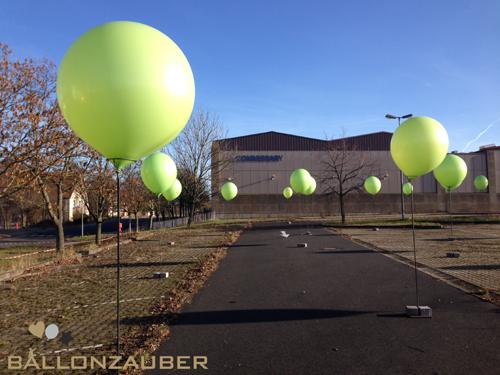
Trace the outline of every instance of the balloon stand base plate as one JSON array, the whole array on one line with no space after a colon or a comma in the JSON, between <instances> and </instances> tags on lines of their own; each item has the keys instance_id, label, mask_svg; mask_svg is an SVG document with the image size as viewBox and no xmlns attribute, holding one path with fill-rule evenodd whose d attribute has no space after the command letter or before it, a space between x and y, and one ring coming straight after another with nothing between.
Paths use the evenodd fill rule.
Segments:
<instances>
[{"instance_id":1,"label":"balloon stand base plate","mask_svg":"<svg viewBox=\"0 0 500 375\"><path fill-rule=\"evenodd\" d=\"M433 309L428 306L417 306L411 305L406 307L405 309L407 317L414 318L432 318L432 310Z\"/></svg>"},{"instance_id":2,"label":"balloon stand base plate","mask_svg":"<svg viewBox=\"0 0 500 375\"><path fill-rule=\"evenodd\" d=\"M458 258L460 257L460 253L455 251L451 251L453 252L447 252L446 255L447 258Z\"/></svg>"},{"instance_id":3,"label":"balloon stand base plate","mask_svg":"<svg viewBox=\"0 0 500 375\"><path fill-rule=\"evenodd\" d=\"M169 272L154 272L153 275L154 278L168 278L169 276Z\"/></svg>"},{"instance_id":4,"label":"balloon stand base plate","mask_svg":"<svg viewBox=\"0 0 500 375\"><path fill-rule=\"evenodd\" d=\"M174 241L171 241L167 242L167 245L170 246L174 246L175 244L175 242Z\"/></svg>"},{"instance_id":5,"label":"balloon stand base plate","mask_svg":"<svg viewBox=\"0 0 500 375\"><path fill-rule=\"evenodd\" d=\"M307 247L307 243L299 243L298 242L297 247L301 248L305 248Z\"/></svg>"}]
</instances>

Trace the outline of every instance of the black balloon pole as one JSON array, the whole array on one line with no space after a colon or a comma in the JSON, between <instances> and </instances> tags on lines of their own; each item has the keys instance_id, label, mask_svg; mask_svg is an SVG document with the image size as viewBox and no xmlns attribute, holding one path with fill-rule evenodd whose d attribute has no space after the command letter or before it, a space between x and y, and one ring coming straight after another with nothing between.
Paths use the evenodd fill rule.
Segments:
<instances>
[{"instance_id":1,"label":"black balloon pole","mask_svg":"<svg viewBox=\"0 0 500 375\"><path fill-rule=\"evenodd\" d=\"M414 211L414 193L412 188L411 197L411 211L412 233L413 246L414 264L415 284L416 306L417 308L420 313L418 282L417 258L416 253L416 243L415 232Z\"/></svg>"},{"instance_id":2,"label":"black balloon pole","mask_svg":"<svg viewBox=\"0 0 500 375\"><path fill-rule=\"evenodd\" d=\"M117 228L117 235L116 258L117 262L116 271L116 337L116 345L117 355L120 355L120 179L119 170L117 167L116 172L116 188L117 210L117 215L118 219Z\"/></svg>"}]
</instances>

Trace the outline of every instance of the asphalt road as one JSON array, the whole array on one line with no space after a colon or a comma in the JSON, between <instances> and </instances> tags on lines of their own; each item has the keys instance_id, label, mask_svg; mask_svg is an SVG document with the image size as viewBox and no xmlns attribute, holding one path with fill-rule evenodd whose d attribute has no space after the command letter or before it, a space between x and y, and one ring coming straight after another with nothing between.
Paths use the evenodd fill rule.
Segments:
<instances>
[{"instance_id":1,"label":"asphalt road","mask_svg":"<svg viewBox=\"0 0 500 375\"><path fill-rule=\"evenodd\" d=\"M181 373L237 374L500 374L500 309L420 272L421 304L432 306L434 315L433 319L410 319L401 314L406 304L414 304L414 274L411 268L336 235L320 227L310 227L313 235L305 236L306 227L283 225L264 224L244 233L191 304L185 308L171 331L171 336L159 349L155 355L208 355L208 370L177 371ZM285 230L292 235L285 240L279 236L279 230ZM308 248L296 248L297 242L308 242Z\"/></svg>"}]
</instances>

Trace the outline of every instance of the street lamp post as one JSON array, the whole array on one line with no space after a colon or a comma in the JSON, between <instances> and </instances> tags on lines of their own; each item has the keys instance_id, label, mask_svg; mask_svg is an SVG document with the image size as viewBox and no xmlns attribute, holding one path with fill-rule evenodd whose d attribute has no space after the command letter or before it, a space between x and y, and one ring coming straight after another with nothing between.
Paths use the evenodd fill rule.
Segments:
<instances>
[{"instance_id":1,"label":"street lamp post","mask_svg":"<svg viewBox=\"0 0 500 375\"><path fill-rule=\"evenodd\" d=\"M405 218L404 196L403 193L403 173L400 169L400 191L401 211L401 219L404 220ZM407 114L403 116L398 116L390 114L386 114L385 117L388 119L397 119L398 121L398 128L400 125L401 119L406 119L412 117L412 114Z\"/></svg>"}]
</instances>

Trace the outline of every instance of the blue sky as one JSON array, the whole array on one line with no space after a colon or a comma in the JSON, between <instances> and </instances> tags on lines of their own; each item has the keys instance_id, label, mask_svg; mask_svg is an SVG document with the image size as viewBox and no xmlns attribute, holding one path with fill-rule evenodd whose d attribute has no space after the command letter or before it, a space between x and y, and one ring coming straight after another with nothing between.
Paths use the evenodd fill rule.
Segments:
<instances>
[{"instance_id":1,"label":"blue sky","mask_svg":"<svg viewBox=\"0 0 500 375\"><path fill-rule=\"evenodd\" d=\"M461 150L483 130L500 117L500 0L348 1L271 1L202 0L156 1L33 0L29 1L2 1L0 5L0 41L9 44L17 56L46 57L59 63L68 47L78 36L96 25L112 20L129 20L147 23L168 35L182 48L192 65L197 87L196 105L219 115L231 136L272 130L314 137L353 135L383 130L392 131L396 124L384 118L385 113L426 115L438 119L448 130L452 150ZM469 145L468 150L475 150L480 144L500 143L500 119L476 141Z\"/></svg>"}]
</instances>

